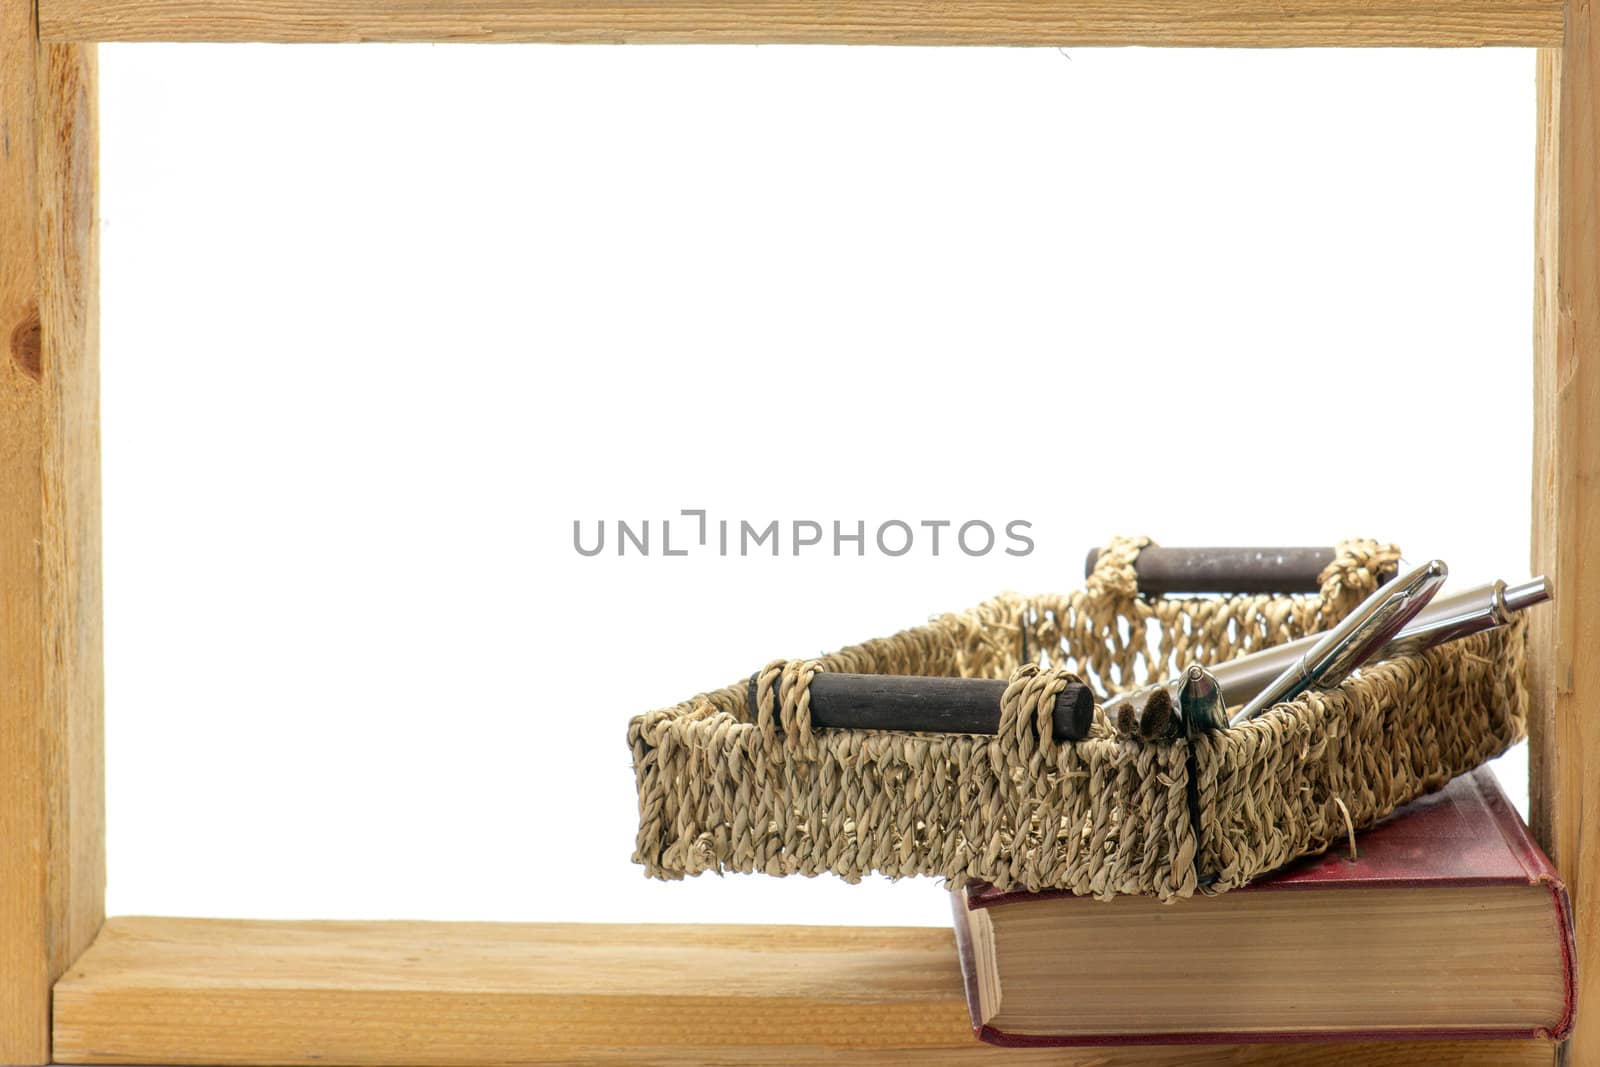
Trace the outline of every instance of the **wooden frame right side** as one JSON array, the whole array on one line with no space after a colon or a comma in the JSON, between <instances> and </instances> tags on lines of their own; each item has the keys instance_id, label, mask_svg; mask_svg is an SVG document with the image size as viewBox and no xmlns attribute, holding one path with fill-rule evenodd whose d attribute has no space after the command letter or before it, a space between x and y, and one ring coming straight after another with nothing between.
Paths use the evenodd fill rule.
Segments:
<instances>
[{"instance_id":1,"label":"wooden frame right side","mask_svg":"<svg viewBox=\"0 0 1600 1067\"><path fill-rule=\"evenodd\" d=\"M1600 829L1600 723L1593 710L1600 693L1600 657L1595 654L1600 632L1600 158L1597 153L1596 77L1600 62L1600 41L1588 0L1568 0L1563 46L1538 50L1538 146L1537 151L1532 566L1555 582L1554 611L1536 614L1530 649L1530 812L1533 830L1571 887L1579 952L1578 997L1577 1030L1556 1056L1561 1063L1600 1063L1600 857L1595 848Z\"/></svg>"}]
</instances>

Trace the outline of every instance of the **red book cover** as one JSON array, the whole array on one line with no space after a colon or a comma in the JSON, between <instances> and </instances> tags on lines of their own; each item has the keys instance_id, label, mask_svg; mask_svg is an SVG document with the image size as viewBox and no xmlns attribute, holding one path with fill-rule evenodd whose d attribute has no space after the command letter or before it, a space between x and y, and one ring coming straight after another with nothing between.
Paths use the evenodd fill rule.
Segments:
<instances>
[{"instance_id":1,"label":"red book cover","mask_svg":"<svg viewBox=\"0 0 1600 1067\"><path fill-rule=\"evenodd\" d=\"M974 957L962 911L1001 907L1016 901L1055 897L1070 898L1085 908L1097 903L1061 890L1032 894L973 884L952 896L958 914L955 925L974 1030L983 1041L1006 1046L1038 1046L1258 1042L1320 1040L1491 1038L1564 1038L1571 1032L1575 1003L1575 947L1570 900L1565 885L1504 794L1492 772L1485 766L1450 782L1443 790L1412 802L1357 836L1358 860L1337 849L1302 859L1233 893L1295 892L1307 890L1509 885L1545 886L1552 895L1558 916L1566 998L1562 1019L1554 1029L1524 1030L1486 1029L1396 1031L1281 1032L1045 1036L1009 1034L984 1024L979 1014Z\"/></svg>"}]
</instances>

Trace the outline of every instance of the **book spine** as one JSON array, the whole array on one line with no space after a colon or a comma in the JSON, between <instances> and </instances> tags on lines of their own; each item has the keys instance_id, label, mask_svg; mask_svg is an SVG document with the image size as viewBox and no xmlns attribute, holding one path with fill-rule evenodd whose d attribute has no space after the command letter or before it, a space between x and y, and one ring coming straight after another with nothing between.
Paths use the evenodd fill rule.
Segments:
<instances>
[{"instance_id":1,"label":"book spine","mask_svg":"<svg viewBox=\"0 0 1600 1067\"><path fill-rule=\"evenodd\" d=\"M972 943L970 925L971 921L968 888L952 890L951 900L957 949L970 1022L975 1035L981 1040L990 1041L984 1032L991 1028L986 1027L980 1015L981 1009L974 949Z\"/></svg>"}]
</instances>

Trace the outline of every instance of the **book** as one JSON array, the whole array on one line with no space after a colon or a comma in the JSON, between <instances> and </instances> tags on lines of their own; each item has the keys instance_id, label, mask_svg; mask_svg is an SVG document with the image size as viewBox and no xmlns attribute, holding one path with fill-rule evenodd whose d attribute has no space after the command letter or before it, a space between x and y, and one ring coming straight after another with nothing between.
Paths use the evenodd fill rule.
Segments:
<instances>
[{"instance_id":1,"label":"book","mask_svg":"<svg viewBox=\"0 0 1600 1067\"><path fill-rule=\"evenodd\" d=\"M1229 893L1172 902L1130 896L1101 901L1060 891L1010 893L975 884L953 893L955 925L973 1028L985 1042L1015 1046L1484 1037L1566 1037L1574 1011L1575 953L1570 901L1565 886L1486 767L1412 803L1357 837L1358 859L1331 849Z\"/></svg>"}]
</instances>

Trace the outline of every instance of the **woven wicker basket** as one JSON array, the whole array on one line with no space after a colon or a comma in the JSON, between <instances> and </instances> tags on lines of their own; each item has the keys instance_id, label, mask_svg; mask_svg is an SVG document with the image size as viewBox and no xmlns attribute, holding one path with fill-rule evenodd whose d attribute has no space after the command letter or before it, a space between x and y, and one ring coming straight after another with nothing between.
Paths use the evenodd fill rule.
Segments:
<instances>
[{"instance_id":1,"label":"woven wicker basket","mask_svg":"<svg viewBox=\"0 0 1600 1067\"><path fill-rule=\"evenodd\" d=\"M1335 690L1309 693L1246 724L1188 741L1145 743L1118 737L1098 710L1090 738L1075 743L1052 740L1048 710L1057 691L1077 677L1108 694L1176 673L1191 662L1214 663L1327 628L1377 587L1376 571L1398 559L1398 550L1368 541L1343 543L1317 595L1148 599L1137 594L1132 565L1143 539L1119 539L1105 548L1085 590L1065 596L1002 596L970 610L814 660L775 662L777 697L764 685L762 707L749 708L744 682L632 720L629 732L641 808L635 859L654 877L676 878L707 871L813 875L829 871L853 882L866 874L939 876L954 886L976 879L1004 888L1059 888L1086 895L1149 894L1165 899L1230 890L1301 855L1319 851L1508 748L1523 736L1526 712L1524 628L1520 622L1365 670ZM997 736L810 729L805 691L812 675L821 671L1009 678Z\"/></svg>"}]
</instances>

